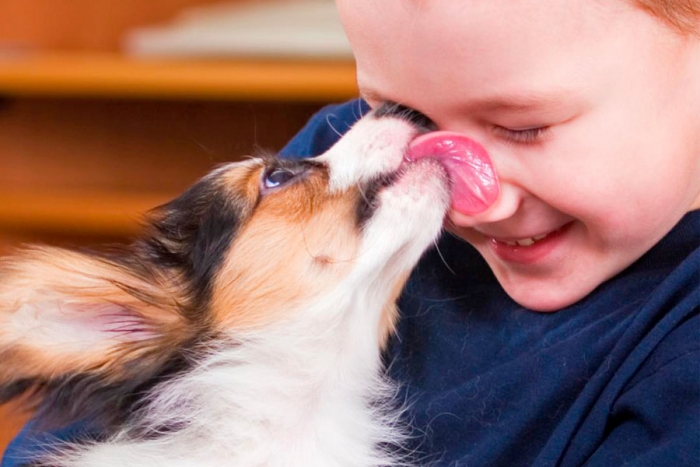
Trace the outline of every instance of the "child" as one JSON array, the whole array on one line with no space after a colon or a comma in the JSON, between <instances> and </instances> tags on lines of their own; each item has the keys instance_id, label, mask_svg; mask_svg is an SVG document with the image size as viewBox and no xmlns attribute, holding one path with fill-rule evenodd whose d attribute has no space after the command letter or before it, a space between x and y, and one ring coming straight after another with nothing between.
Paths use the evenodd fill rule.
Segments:
<instances>
[{"instance_id":1,"label":"child","mask_svg":"<svg viewBox=\"0 0 700 467\"><path fill-rule=\"evenodd\" d=\"M495 204L482 213L471 216L453 209L449 222L451 231L417 268L399 304L403 315L387 354L392 376L403 384L402 395L411 406L406 418L416 427L411 446L420 465L481 466L608 466L626 463L634 466L697 465L700 460L700 333L698 272L700 265L700 4L695 0L537 0L382 0L337 0L357 60L359 84L365 101L373 108L388 100L418 109L442 129L466 134L484 144L498 173L501 193ZM323 110L283 151L288 156L318 155L369 108L357 101ZM23 443L20 437L3 466L15 465Z\"/></svg>"},{"instance_id":2,"label":"child","mask_svg":"<svg viewBox=\"0 0 700 467\"><path fill-rule=\"evenodd\" d=\"M693 0L637 3L633 0L544 0L540 1L416 0L393 1L337 0L357 61L359 87L371 107L390 100L420 110L441 129L467 134L486 146L500 179L501 194L494 206L479 215L451 212L452 232L474 248L448 237L418 269L399 304L405 316L390 352L392 376L404 383L417 435L413 448L441 465L527 466L696 465L700 464L700 328L699 323L700 209L700 2ZM346 123L329 119L330 124L341 131Z\"/></svg>"}]
</instances>

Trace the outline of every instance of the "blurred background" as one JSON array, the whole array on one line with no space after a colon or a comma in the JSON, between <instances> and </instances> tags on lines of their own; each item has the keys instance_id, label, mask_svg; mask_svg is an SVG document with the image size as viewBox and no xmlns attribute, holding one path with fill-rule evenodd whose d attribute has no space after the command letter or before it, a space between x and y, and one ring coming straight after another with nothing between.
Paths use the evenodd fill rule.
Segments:
<instances>
[{"instance_id":1,"label":"blurred background","mask_svg":"<svg viewBox=\"0 0 700 467\"><path fill-rule=\"evenodd\" d=\"M217 164L241 158L258 150L278 150L325 104L347 100L357 95L353 60L331 0L0 0L0 256L22 244L32 242L75 247L124 242L136 235L144 212L170 199ZM8 406L0 406L0 454L28 416Z\"/></svg>"}]
</instances>

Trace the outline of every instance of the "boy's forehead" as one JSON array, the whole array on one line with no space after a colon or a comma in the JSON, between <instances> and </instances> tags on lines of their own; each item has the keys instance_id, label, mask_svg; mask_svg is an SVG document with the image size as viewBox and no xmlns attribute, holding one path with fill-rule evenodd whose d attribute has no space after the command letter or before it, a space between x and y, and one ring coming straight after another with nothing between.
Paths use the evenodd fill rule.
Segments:
<instances>
[{"instance_id":1,"label":"boy's forehead","mask_svg":"<svg viewBox=\"0 0 700 467\"><path fill-rule=\"evenodd\" d=\"M341 16L354 50L359 60L374 66L382 66L385 60L410 60L419 68L425 58L444 57L454 61L454 66L478 64L492 56L497 57L506 54L532 56L539 50L553 48L575 48L577 43L588 43L603 35L617 24L618 13L633 8L619 0L601 2L597 0L429 0L390 1L360 0L337 0Z\"/></svg>"},{"instance_id":2,"label":"boy's forehead","mask_svg":"<svg viewBox=\"0 0 700 467\"><path fill-rule=\"evenodd\" d=\"M567 32L574 35L583 28L594 27L606 19L606 11L613 13L618 10L629 8L629 4L620 0L610 0L606 2L595 0L493 0L487 2L480 0L418 0L396 1L356 0L336 0L344 23L352 28L364 28L373 35L380 34L386 37L402 37L409 40L438 39L449 41L456 37L470 36L474 38L482 36L492 39L504 32L529 35L533 33L548 34L555 32Z\"/></svg>"},{"instance_id":3,"label":"boy's forehead","mask_svg":"<svg viewBox=\"0 0 700 467\"><path fill-rule=\"evenodd\" d=\"M559 101L553 90L565 95L572 95L586 71L594 69L593 61L600 61L603 53L612 46L606 38L619 8L625 8L626 3L614 0L606 6L595 0L545 0L534 2L527 0L495 0L487 2L476 0L448 0L393 2L376 2L372 0L337 0L357 60L359 85L368 97L381 97L406 103L406 96L415 96L417 88L430 93L430 100L452 102L459 84L459 94L468 100L470 95L506 94L502 101L516 101L506 95L525 94L524 100L537 101L537 95L545 93L542 100ZM441 90L432 85L437 81L444 83Z\"/></svg>"}]
</instances>

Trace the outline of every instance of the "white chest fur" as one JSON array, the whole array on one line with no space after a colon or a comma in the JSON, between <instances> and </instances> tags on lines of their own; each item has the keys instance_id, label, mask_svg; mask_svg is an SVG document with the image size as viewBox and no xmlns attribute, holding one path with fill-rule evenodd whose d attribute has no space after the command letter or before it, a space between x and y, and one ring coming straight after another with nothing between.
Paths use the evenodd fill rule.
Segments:
<instances>
[{"instance_id":1,"label":"white chest fur","mask_svg":"<svg viewBox=\"0 0 700 467\"><path fill-rule=\"evenodd\" d=\"M326 296L321 302L301 313L291 313L301 318L285 324L284 329L267 329L258 335L249 332L240 342L232 335L231 343L210 349L209 354L194 370L156 388L151 404L140 414L139 425L144 432L155 434L164 427L175 427L179 429L146 439L131 437L128 432L121 433L108 442L80 448L74 454L60 459L61 466L146 467L165 465L177 467L216 466L356 467L393 465L396 461L385 453L387 445L399 445L402 437L397 410L391 409L393 388L381 375L381 363L377 343L379 310L372 310L369 304L383 301L361 297ZM337 311L345 306L358 308L350 313ZM318 319L324 313L327 319Z\"/></svg>"}]
</instances>

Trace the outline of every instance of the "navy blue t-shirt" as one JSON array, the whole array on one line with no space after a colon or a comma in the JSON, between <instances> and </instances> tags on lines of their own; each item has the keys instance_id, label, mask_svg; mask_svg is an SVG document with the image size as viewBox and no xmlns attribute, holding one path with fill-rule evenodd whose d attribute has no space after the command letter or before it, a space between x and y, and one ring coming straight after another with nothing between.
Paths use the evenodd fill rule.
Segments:
<instances>
[{"instance_id":1,"label":"navy blue t-shirt","mask_svg":"<svg viewBox=\"0 0 700 467\"><path fill-rule=\"evenodd\" d=\"M505 294L481 256L466 243L447 234L422 260L411 277L398 305L401 311L397 337L392 340L386 356L391 376L401 383L401 397L409 403L407 417L415 429L411 447L423 464L441 466L652 466L700 466L700 211L687 214L673 230L643 257L578 303L554 313L538 313L522 308ZM326 151L368 108L361 100L323 109L281 152L288 157L314 156ZM13 443L1 467L13 467L32 450L30 426ZM74 427L58 435L65 438L80 430Z\"/></svg>"}]
</instances>

